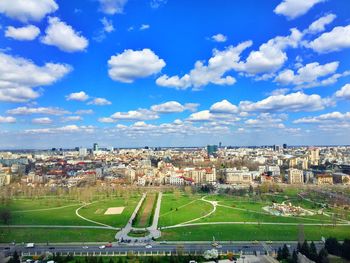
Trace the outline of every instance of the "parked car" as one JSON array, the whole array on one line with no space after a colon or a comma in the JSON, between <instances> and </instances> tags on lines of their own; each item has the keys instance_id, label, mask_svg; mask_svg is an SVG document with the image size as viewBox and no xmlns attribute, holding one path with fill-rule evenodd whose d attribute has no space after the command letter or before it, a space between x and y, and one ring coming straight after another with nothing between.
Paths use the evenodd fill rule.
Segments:
<instances>
[{"instance_id":1,"label":"parked car","mask_svg":"<svg viewBox=\"0 0 350 263\"><path fill-rule=\"evenodd\" d=\"M107 247L104 245L100 246L99 245L99 249L105 249Z\"/></svg>"},{"instance_id":2,"label":"parked car","mask_svg":"<svg viewBox=\"0 0 350 263\"><path fill-rule=\"evenodd\" d=\"M148 249L152 248L152 245L148 244L144 247Z\"/></svg>"}]
</instances>

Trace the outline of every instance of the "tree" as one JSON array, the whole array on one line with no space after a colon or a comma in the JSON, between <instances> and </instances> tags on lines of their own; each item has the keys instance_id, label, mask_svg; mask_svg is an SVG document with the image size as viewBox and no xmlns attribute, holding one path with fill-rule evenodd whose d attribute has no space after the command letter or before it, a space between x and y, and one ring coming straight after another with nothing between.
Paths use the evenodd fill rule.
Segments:
<instances>
[{"instance_id":1,"label":"tree","mask_svg":"<svg viewBox=\"0 0 350 263\"><path fill-rule=\"evenodd\" d=\"M318 256L316 247L313 241L312 241L310 245L310 250L309 257L308 257L310 260L317 261Z\"/></svg>"},{"instance_id":2,"label":"tree","mask_svg":"<svg viewBox=\"0 0 350 263\"><path fill-rule=\"evenodd\" d=\"M310 254L310 248L308 244L307 240L305 240L302 245L301 248L300 254L301 253L307 257L309 258Z\"/></svg>"},{"instance_id":3,"label":"tree","mask_svg":"<svg viewBox=\"0 0 350 263\"><path fill-rule=\"evenodd\" d=\"M4 224L9 225L12 217L11 211L7 208L3 209L0 212L0 219L3 223Z\"/></svg>"},{"instance_id":4,"label":"tree","mask_svg":"<svg viewBox=\"0 0 350 263\"><path fill-rule=\"evenodd\" d=\"M298 255L296 251L297 250L293 250L291 261L291 263L298 263Z\"/></svg>"},{"instance_id":5,"label":"tree","mask_svg":"<svg viewBox=\"0 0 350 263\"><path fill-rule=\"evenodd\" d=\"M290 253L288 248L286 244L285 243L282 249L282 259L288 259L290 257Z\"/></svg>"},{"instance_id":6,"label":"tree","mask_svg":"<svg viewBox=\"0 0 350 263\"><path fill-rule=\"evenodd\" d=\"M344 239L344 241L342 245L341 250L342 254L341 252L342 257L348 260L350 260L350 239Z\"/></svg>"},{"instance_id":7,"label":"tree","mask_svg":"<svg viewBox=\"0 0 350 263\"><path fill-rule=\"evenodd\" d=\"M22 262L20 260L20 258L18 254L17 251L14 251L14 252L11 259L7 262L12 263L18 263Z\"/></svg>"},{"instance_id":8,"label":"tree","mask_svg":"<svg viewBox=\"0 0 350 263\"><path fill-rule=\"evenodd\" d=\"M277 260L280 261L283 259L282 251L281 247L279 247L277 253Z\"/></svg>"},{"instance_id":9,"label":"tree","mask_svg":"<svg viewBox=\"0 0 350 263\"><path fill-rule=\"evenodd\" d=\"M325 249L326 249L328 253L339 256L341 253L341 246L336 238L327 238L325 242Z\"/></svg>"},{"instance_id":10,"label":"tree","mask_svg":"<svg viewBox=\"0 0 350 263\"><path fill-rule=\"evenodd\" d=\"M322 248L319 252L318 256L317 263L329 263L327 250L324 248Z\"/></svg>"}]
</instances>

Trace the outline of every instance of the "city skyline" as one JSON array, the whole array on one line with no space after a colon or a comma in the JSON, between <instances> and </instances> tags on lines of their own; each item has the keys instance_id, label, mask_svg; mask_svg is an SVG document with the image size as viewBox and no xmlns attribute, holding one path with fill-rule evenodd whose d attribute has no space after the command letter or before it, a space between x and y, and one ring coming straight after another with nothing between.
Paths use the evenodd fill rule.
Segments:
<instances>
[{"instance_id":1,"label":"city skyline","mask_svg":"<svg viewBox=\"0 0 350 263\"><path fill-rule=\"evenodd\" d=\"M114 0L78 1L30 0L31 8L12 0L3 0L0 5L0 149L42 149L54 147L71 148L78 146L89 147L96 141L102 146L127 147L144 147L204 146L221 142L225 145L240 146L285 144L292 145L350 145L350 59L350 18L347 12L349 5L346 0L310 1L275 0L266 2L256 1L200 1L146 0L142 1Z\"/></svg>"}]
</instances>

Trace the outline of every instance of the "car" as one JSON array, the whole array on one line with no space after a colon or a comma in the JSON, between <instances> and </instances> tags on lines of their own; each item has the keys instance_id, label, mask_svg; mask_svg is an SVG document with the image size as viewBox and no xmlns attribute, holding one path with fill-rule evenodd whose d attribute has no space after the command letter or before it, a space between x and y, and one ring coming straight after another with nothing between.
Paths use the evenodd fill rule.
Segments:
<instances>
[{"instance_id":1,"label":"car","mask_svg":"<svg viewBox=\"0 0 350 263\"><path fill-rule=\"evenodd\" d=\"M152 245L148 244L144 247L148 249L152 248Z\"/></svg>"},{"instance_id":2,"label":"car","mask_svg":"<svg viewBox=\"0 0 350 263\"><path fill-rule=\"evenodd\" d=\"M107 247L104 245L100 246L99 245L99 249L105 249Z\"/></svg>"},{"instance_id":3,"label":"car","mask_svg":"<svg viewBox=\"0 0 350 263\"><path fill-rule=\"evenodd\" d=\"M111 248L112 247L112 243L109 243L104 246L107 248Z\"/></svg>"},{"instance_id":4,"label":"car","mask_svg":"<svg viewBox=\"0 0 350 263\"><path fill-rule=\"evenodd\" d=\"M84 246L81 248L85 249L88 249L88 246Z\"/></svg>"},{"instance_id":5,"label":"car","mask_svg":"<svg viewBox=\"0 0 350 263\"><path fill-rule=\"evenodd\" d=\"M51 250L55 249L55 247L49 247L50 251Z\"/></svg>"},{"instance_id":6,"label":"car","mask_svg":"<svg viewBox=\"0 0 350 263\"><path fill-rule=\"evenodd\" d=\"M35 246L35 244L33 243L27 243L26 246L26 248L34 248Z\"/></svg>"},{"instance_id":7,"label":"car","mask_svg":"<svg viewBox=\"0 0 350 263\"><path fill-rule=\"evenodd\" d=\"M265 242L268 244L272 244L274 242L270 241Z\"/></svg>"},{"instance_id":8,"label":"car","mask_svg":"<svg viewBox=\"0 0 350 263\"><path fill-rule=\"evenodd\" d=\"M10 247L5 247L4 250L10 250Z\"/></svg>"},{"instance_id":9,"label":"car","mask_svg":"<svg viewBox=\"0 0 350 263\"><path fill-rule=\"evenodd\" d=\"M215 247L218 248L222 248L222 245L219 244Z\"/></svg>"}]
</instances>

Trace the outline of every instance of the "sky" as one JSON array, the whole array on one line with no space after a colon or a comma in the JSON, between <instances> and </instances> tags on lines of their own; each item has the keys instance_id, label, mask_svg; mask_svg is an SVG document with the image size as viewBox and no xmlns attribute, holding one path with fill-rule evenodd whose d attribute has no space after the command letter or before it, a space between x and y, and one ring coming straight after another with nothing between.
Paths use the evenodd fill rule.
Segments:
<instances>
[{"instance_id":1,"label":"sky","mask_svg":"<svg viewBox=\"0 0 350 263\"><path fill-rule=\"evenodd\" d=\"M198 1L168 0L0 0L0 149L27 149L90 147L96 142L104 147L183 146L203 146L211 144L242 146L282 144L295 145L350 145L350 2L346 0L234 0L204 0Z\"/></svg>"}]
</instances>

